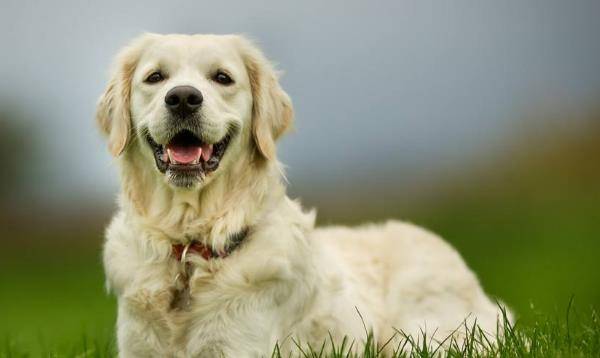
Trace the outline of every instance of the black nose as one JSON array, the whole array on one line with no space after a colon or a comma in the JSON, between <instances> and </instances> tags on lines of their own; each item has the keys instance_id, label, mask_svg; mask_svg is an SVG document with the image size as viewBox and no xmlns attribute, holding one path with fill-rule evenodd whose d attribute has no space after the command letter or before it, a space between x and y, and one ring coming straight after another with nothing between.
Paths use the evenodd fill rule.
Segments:
<instances>
[{"instance_id":1,"label":"black nose","mask_svg":"<svg viewBox=\"0 0 600 358\"><path fill-rule=\"evenodd\" d=\"M203 101L203 96L199 90L191 86L177 86L168 91L165 97L165 103L167 108L174 114L184 117L193 113L200 107Z\"/></svg>"}]
</instances>

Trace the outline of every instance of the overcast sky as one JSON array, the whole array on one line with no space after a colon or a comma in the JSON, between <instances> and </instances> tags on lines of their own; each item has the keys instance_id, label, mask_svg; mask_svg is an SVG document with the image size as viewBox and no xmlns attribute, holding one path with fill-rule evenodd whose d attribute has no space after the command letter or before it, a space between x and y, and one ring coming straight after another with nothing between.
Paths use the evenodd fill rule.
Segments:
<instances>
[{"instance_id":1,"label":"overcast sky","mask_svg":"<svg viewBox=\"0 0 600 358\"><path fill-rule=\"evenodd\" d=\"M386 170L411 174L424 168L463 162L490 153L517 130L524 113L539 106L580 107L594 103L600 93L600 1L462 1L162 1L3 1L0 13L0 108L20 113L11 120L22 120L40 142L41 161L35 164L39 174L31 179L31 191L46 198L112 198L117 187L117 174L93 120L95 103L107 80L110 60L122 45L143 31L166 33L246 33L258 41L271 59L284 71L283 85L295 102L297 131L283 140L280 151L283 161L288 164L291 183L305 189L316 182L359 180L362 176L386 176Z\"/></svg>"}]
</instances>

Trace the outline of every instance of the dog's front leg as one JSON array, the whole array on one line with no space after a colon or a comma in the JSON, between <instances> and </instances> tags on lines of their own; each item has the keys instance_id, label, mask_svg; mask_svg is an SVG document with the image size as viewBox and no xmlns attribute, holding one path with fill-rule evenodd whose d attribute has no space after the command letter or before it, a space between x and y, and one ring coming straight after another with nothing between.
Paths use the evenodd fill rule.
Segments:
<instances>
[{"instance_id":1,"label":"dog's front leg","mask_svg":"<svg viewBox=\"0 0 600 358\"><path fill-rule=\"evenodd\" d=\"M119 220L120 215L109 228L104 250L104 263L108 287L117 295L119 308L118 312L117 331L119 351L121 357L160 357L170 356L164 352L169 343L171 332L169 311L171 302L173 298L172 281L176 273L175 266L169 264L164 251L169 248L149 245L141 245L134 239L142 236L131 231L130 226L123 225Z\"/></svg>"},{"instance_id":2,"label":"dog's front leg","mask_svg":"<svg viewBox=\"0 0 600 358\"><path fill-rule=\"evenodd\" d=\"M121 357L170 357L174 356L171 344L173 334L177 331L174 325L173 314L171 308L171 304L173 300L173 292L168 283L157 280L136 281L136 282L126 288L122 294L118 296L119 309L118 313L117 332L119 347L119 353Z\"/></svg>"},{"instance_id":3,"label":"dog's front leg","mask_svg":"<svg viewBox=\"0 0 600 358\"><path fill-rule=\"evenodd\" d=\"M191 291L192 301L190 307L192 320L188 329L186 352L188 356L199 357L260 357L271 356L277 342L288 334L287 323L295 313L303 311L301 307L307 300L303 293L297 292L296 287L305 287L307 284L298 284L290 274L289 263L278 259L269 259L253 267L243 264L234 269L226 270L209 279L197 277L191 282Z\"/></svg>"}]
</instances>

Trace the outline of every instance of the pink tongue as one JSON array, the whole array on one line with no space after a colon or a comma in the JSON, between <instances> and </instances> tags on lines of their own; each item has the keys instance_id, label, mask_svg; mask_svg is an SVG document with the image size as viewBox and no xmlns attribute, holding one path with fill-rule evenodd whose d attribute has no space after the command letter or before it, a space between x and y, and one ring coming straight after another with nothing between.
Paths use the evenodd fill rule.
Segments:
<instances>
[{"instance_id":1,"label":"pink tongue","mask_svg":"<svg viewBox=\"0 0 600 358\"><path fill-rule=\"evenodd\" d=\"M169 152L170 157L178 163L183 164L189 164L199 159L202 153L202 147L198 146L184 146L170 145L166 147Z\"/></svg>"}]
</instances>

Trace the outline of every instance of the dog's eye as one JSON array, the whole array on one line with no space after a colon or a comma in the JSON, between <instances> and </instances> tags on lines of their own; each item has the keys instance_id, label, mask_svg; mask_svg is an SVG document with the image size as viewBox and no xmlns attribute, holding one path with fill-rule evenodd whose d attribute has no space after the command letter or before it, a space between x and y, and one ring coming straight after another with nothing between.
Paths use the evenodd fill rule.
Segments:
<instances>
[{"instance_id":1,"label":"dog's eye","mask_svg":"<svg viewBox=\"0 0 600 358\"><path fill-rule=\"evenodd\" d=\"M218 71L213 77L213 80L218 83L224 85L230 85L234 83L233 79L227 74L226 73L222 71Z\"/></svg>"},{"instance_id":2,"label":"dog's eye","mask_svg":"<svg viewBox=\"0 0 600 358\"><path fill-rule=\"evenodd\" d=\"M145 82L150 83L156 83L161 81L164 80L163 74L157 71L151 74L146 78Z\"/></svg>"}]
</instances>

